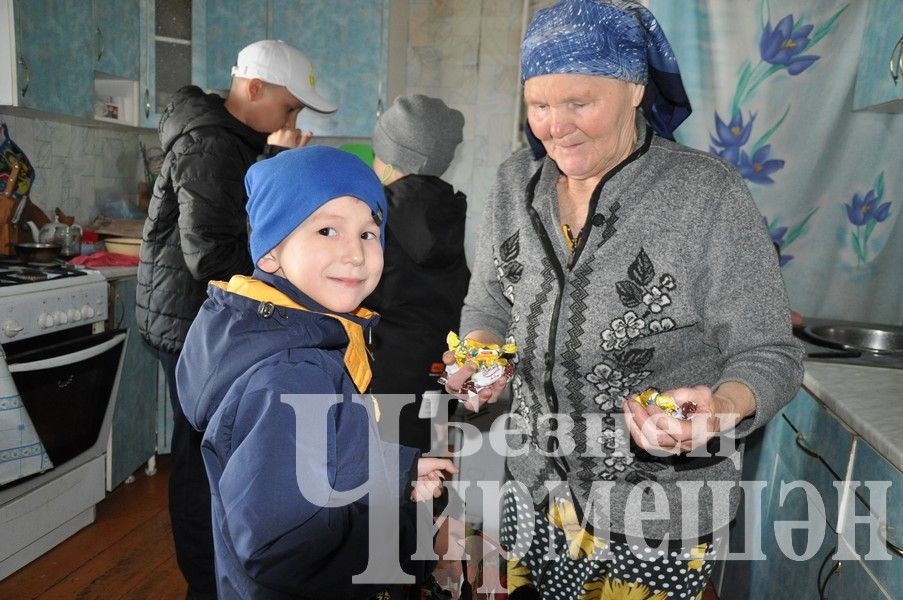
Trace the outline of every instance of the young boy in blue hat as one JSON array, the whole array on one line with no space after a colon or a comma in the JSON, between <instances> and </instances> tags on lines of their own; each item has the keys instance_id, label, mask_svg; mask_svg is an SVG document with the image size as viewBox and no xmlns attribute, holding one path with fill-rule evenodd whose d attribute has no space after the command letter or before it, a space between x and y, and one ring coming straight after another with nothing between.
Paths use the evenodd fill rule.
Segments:
<instances>
[{"instance_id":1,"label":"young boy in blue hat","mask_svg":"<svg viewBox=\"0 0 903 600\"><path fill-rule=\"evenodd\" d=\"M449 459L421 459L415 449L379 442L375 421L378 408L366 394L371 377L365 340L378 317L359 304L377 286L383 267L383 244L387 207L381 184L371 169L355 156L333 148L313 147L287 151L251 167L246 177L251 253L256 269L252 276L234 276L227 282L210 282L208 297L188 334L176 373L184 413L193 426L204 431L202 451L211 487L217 582L219 598L248 597L373 597L388 590L387 586L353 585L350 579L368 566L368 531L372 534L378 506L401 506L400 541L410 557L415 531L411 501L439 496L444 472L456 471Z\"/></svg>"}]
</instances>

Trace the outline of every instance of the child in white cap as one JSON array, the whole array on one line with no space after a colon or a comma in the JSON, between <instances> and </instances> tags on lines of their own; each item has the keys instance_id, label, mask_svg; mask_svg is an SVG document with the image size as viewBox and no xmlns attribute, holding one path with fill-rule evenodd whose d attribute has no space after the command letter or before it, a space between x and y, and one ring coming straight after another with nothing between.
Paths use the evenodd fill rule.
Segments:
<instances>
[{"instance_id":1,"label":"child in white cap","mask_svg":"<svg viewBox=\"0 0 903 600\"><path fill-rule=\"evenodd\" d=\"M253 266L248 249L246 196L243 177L259 156L270 156L281 148L301 146L310 138L296 128L295 120L302 109L333 113L337 108L318 94L312 64L300 51L278 40L260 40L240 51L227 99L189 85L174 93L159 122L160 144L165 153L162 171L156 182L145 223L137 276L136 319L141 335L156 350L168 384L173 413L172 457L169 506L178 565L188 584L189 598L215 598L213 543L210 520L210 496L200 452L200 434L193 430L182 415L174 383L175 366L189 327L206 296L207 282L212 279L226 279L236 274L250 274Z\"/></svg>"}]
</instances>

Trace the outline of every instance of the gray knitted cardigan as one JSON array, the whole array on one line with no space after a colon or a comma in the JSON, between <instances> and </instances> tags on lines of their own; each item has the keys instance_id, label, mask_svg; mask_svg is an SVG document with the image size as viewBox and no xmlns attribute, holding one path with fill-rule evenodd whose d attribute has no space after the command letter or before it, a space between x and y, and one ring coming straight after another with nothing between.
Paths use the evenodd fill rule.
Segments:
<instances>
[{"instance_id":1,"label":"gray knitted cardigan","mask_svg":"<svg viewBox=\"0 0 903 600\"><path fill-rule=\"evenodd\" d=\"M802 349L791 334L790 310L773 245L745 183L733 167L721 159L654 136L640 122L636 150L602 180L593 197L582 237L572 256L559 226L556 185L561 172L550 158L535 161L528 150L518 151L501 165L485 214L468 295L462 313L461 333L484 328L518 345L519 362L512 384L512 414L522 417L524 435L508 436L508 446L523 451L509 454L506 463L510 477L528 487L538 508L544 504L545 481L567 481L581 519L598 531L635 534L640 512L657 510L662 518L642 521L642 532L651 539L689 539L726 525L736 512L743 436L769 421L795 394L802 380ZM732 432L732 439L709 443L710 457L655 457L631 445L621 411L623 399L650 386L662 389L699 385L715 387L728 380L745 383L755 394L756 412ZM681 488L705 485L696 505L681 500ZM559 426L568 432L562 436L548 435Z\"/></svg>"}]
</instances>

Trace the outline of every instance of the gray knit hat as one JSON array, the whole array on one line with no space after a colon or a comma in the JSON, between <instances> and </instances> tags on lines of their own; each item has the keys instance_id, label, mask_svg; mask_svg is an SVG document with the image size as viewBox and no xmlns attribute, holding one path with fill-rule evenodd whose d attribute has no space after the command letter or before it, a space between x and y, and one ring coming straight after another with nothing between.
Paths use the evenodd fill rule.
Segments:
<instances>
[{"instance_id":1,"label":"gray knit hat","mask_svg":"<svg viewBox=\"0 0 903 600\"><path fill-rule=\"evenodd\" d=\"M382 161L395 167L406 174L416 174L440 176L445 172L453 159L456 147L463 139L462 133L464 122L462 113L449 107L440 99L417 94L400 96L395 101L378 119L372 138L372 145L376 156Z\"/></svg>"}]
</instances>

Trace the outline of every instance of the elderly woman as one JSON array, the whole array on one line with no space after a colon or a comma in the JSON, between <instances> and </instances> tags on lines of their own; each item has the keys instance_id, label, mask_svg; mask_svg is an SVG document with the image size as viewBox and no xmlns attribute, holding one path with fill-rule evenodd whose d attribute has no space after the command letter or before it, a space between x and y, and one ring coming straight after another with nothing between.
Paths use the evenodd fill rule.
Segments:
<instances>
[{"instance_id":1,"label":"elderly woman","mask_svg":"<svg viewBox=\"0 0 903 600\"><path fill-rule=\"evenodd\" d=\"M731 165L717 157L668 141L690 109L671 47L651 13L635 1L565 0L535 14L521 47L522 82L531 148L514 153L500 168L486 214L460 330L468 337L488 343L516 342L520 359L512 379L512 421L522 435L509 437L508 486L502 509L502 540L510 550L508 588L534 589L543 598L619 597L696 598L706 586L723 527L733 518L738 502L742 438L766 423L792 398L801 381L801 349L792 336L787 298L771 242L745 183ZM652 404L642 407L635 396L649 386L664 390L693 417L683 420ZM468 365L449 378L447 390L454 394L474 368ZM495 402L506 380L480 393L478 402Z\"/></svg>"}]
</instances>

